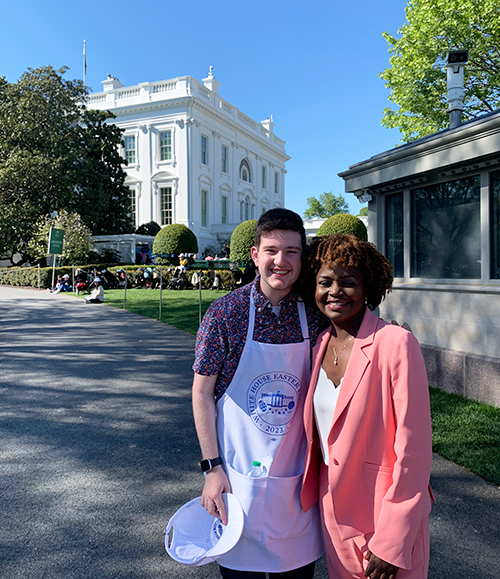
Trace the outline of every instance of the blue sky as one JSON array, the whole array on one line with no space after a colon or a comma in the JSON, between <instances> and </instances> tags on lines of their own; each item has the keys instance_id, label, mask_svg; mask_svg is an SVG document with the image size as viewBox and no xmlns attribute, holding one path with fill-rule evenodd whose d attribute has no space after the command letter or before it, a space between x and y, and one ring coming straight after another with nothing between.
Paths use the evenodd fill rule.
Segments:
<instances>
[{"instance_id":1,"label":"blue sky","mask_svg":"<svg viewBox=\"0 0 500 579\"><path fill-rule=\"evenodd\" d=\"M221 84L220 95L258 122L273 114L276 134L286 141L290 160L287 164L285 205L301 214L307 208L306 197L317 197L323 192L344 193L344 184L337 174L355 163L394 147L399 142L399 132L381 127L382 112L388 103L389 92L377 75L388 66L389 57L382 31L395 34L405 20L406 0L359 0L355 2L321 1L312 2L261 0L245 3L233 0L174 2L170 0L138 2L128 0L48 1L43 3L29 1L4 3L0 11L0 74L13 83L27 69L46 65L70 67L67 78L82 78L83 38L87 41L87 84L95 93L102 90L101 82L109 74L116 75L125 86L188 75L200 80L206 76L210 65L214 66L214 75ZM357 214L361 206L353 195L346 195L351 212Z\"/></svg>"}]
</instances>

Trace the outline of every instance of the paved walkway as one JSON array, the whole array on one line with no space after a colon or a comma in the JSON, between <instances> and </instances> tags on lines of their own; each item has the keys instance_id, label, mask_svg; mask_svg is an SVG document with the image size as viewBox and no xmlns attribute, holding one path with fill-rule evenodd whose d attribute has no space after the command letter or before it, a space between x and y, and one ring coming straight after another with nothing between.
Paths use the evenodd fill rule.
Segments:
<instances>
[{"instance_id":1,"label":"paved walkway","mask_svg":"<svg viewBox=\"0 0 500 579\"><path fill-rule=\"evenodd\" d=\"M201 493L202 479L198 466L199 452L192 418L190 392L194 337L174 328L140 316L106 306L86 305L72 296L0 287L0 578L5 579L135 579L218 578L216 564L195 568L182 567L168 558L163 549L163 530L167 521L180 505ZM432 483L438 503L431 516L431 579L497 579L500 573L500 490L437 456L434 461ZM320 560L314 579L327 579L325 562Z\"/></svg>"}]
</instances>

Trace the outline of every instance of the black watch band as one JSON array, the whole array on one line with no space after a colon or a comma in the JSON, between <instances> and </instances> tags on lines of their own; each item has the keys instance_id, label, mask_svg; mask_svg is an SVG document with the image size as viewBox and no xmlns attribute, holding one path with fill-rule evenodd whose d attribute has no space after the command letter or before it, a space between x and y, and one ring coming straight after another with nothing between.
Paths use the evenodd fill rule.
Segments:
<instances>
[{"instance_id":1,"label":"black watch band","mask_svg":"<svg viewBox=\"0 0 500 579\"><path fill-rule=\"evenodd\" d=\"M219 457L212 459L203 459L200 463L201 469L204 473L208 472L214 468L214 467L222 464L222 459Z\"/></svg>"}]
</instances>

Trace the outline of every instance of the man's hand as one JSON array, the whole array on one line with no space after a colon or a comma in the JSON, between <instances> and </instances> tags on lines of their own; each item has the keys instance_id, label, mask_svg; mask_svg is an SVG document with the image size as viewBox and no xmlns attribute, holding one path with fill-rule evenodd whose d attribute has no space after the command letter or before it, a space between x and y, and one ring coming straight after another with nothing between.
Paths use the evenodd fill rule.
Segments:
<instances>
[{"instance_id":1,"label":"man's hand","mask_svg":"<svg viewBox=\"0 0 500 579\"><path fill-rule=\"evenodd\" d=\"M210 515L221 518L222 524L227 525L227 515L224 501L222 495L223 492L231 493L231 487L229 481L225 472L221 466L217 466L210 470L206 475L201 501L202 506L207 510Z\"/></svg>"},{"instance_id":2,"label":"man's hand","mask_svg":"<svg viewBox=\"0 0 500 579\"><path fill-rule=\"evenodd\" d=\"M399 568L381 559L372 553L368 550L364 558L369 561L368 566L364 574L366 578L367 577L374 579L395 579L397 573Z\"/></svg>"}]
</instances>

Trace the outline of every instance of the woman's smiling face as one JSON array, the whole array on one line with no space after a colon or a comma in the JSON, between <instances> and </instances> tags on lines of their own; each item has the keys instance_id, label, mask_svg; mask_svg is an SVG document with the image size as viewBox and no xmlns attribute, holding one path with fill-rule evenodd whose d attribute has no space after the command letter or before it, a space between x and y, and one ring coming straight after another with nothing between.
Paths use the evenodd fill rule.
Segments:
<instances>
[{"instance_id":1,"label":"woman's smiling face","mask_svg":"<svg viewBox=\"0 0 500 579\"><path fill-rule=\"evenodd\" d=\"M364 277L360 269L353 267L344 268L339 265L322 265L316 276L316 284L315 297L317 306L330 320L332 324L348 331L356 332L364 315L365 302Z\"/></svg>"}]
</instances>

